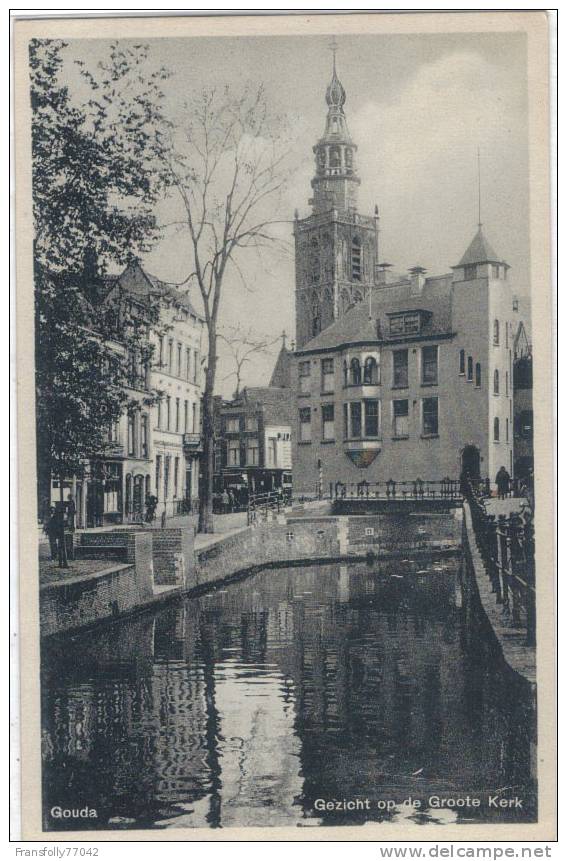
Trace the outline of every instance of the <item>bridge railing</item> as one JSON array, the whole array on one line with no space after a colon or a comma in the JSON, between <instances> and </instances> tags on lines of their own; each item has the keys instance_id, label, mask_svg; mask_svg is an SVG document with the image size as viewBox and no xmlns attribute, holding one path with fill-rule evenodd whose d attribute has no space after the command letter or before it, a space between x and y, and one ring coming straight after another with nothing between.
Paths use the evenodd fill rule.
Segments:
<instances>
[{"instance_id":1,"label":"bridge railing","mask_svg":"<svg viewBox=\"0 0 567 861\"><path fill-rule=\"evenodd\" d=\"M419 478L409 481L397 481L393 479L380 482L369 482L364 480L357 483L330 482L329 493L331 500L371 500L375 499L386 500L430 500L434 499L459 501L462 497L460 481L447 477L443 479L430 481Z\"/></svg>"},{"instance_id":2,"label":"bridge railing","mask_svg":"<svg viewBox=\"0 0 567 861\"><path fill-rule=\"evenodd\" d=\"M465 493L470 508L473 527L479 548L497 603L501 605L504 613L509 616L512 627L526 630L526 645L535 646L536 638L535 543L534 539L533 512L529 506L524 506L522 512L496 516L488 514L482 497L471 483L467 482Z\"/></svg>"},{"instance_id":3,"label":"bridge railing","mask_svg":"<svg viewBox=\"0 0 567 861\"><path fill-rule=\"evenodd\" d=\"M273 492L268 492L259 494L252 494L249 496L247 510L247 521L248 525L262 521L267 521L273 514L278 513L282 510L286 502L287 497L283 493Z\"/></svg>"}]
</instances>

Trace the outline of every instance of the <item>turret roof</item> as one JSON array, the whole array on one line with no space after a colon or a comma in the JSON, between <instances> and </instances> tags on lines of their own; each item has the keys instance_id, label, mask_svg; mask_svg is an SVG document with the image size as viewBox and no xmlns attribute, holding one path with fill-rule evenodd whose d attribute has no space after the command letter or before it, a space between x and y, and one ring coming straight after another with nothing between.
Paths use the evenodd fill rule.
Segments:
<instances>
[{"instance_id":1,"label":"turret roof","mask_svg":"<svg viewBox=\"0 0 567 861\"><path fill-rule=\"evenodd\" d=\"M482 229L482 225L479 224L477 232L460 261L458 267L467 265L483 263L487 262L500 263L504 262L500 256L498 256L485 236Z\"/></svg>"}]
</instances>

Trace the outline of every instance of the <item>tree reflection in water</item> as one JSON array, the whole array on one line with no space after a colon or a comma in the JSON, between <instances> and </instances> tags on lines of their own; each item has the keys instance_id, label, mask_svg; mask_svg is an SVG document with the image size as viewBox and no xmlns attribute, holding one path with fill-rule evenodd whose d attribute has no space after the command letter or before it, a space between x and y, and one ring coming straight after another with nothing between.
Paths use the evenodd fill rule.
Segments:
<instances>
[{"instance_id":1,"label":"tree reflection in water","mask_svg":"<svg viewBox=\"0 0 567 861\"><path fill-rule=\"evenodd\" d=\"M77 829L77 820L53 820L51 807L96 808L98 819L81 820L79 828L211 827L253 825L350 824L411 816L416 821L460 821L475 817L483 821L534 821L534 790L529 781L530 710L522 691L477 644L472 654L460 632L461 616L454 600L457 562L450 560L423 573L416 564L331 566L269 570L217 591L81 635L52 640L43 647L43 791L46 830ZM378 809L379 800L428 799L431 794L449 797L490 792L508 786L526 800L522 811L477 809L460 811ZM314 803L319 799L370 798L371 811L319 812Z\"/></svg>"}]
</instances>

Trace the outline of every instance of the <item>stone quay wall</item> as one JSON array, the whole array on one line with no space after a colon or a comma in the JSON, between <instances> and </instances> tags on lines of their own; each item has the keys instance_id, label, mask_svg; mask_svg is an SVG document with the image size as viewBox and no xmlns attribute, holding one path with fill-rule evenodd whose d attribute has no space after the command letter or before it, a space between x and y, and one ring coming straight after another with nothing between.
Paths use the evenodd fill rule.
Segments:
<instances>
[{"instance_id":1,"label":"stone quay wall","mask_svg":"<svg viewBox=\"0 0 567 861\"><path fill-rule=\"evenodd\" d=\"M377 555L408 555L417 552L457 549L460 545L460 511L445 514L393 516L383 514L354 517L319 516L307 517L278 516L273 520L247 527L229 535L216 537L210 546L195 551L193 530L177 528L142 530L135 527L100 533L82 533L77 547L81 558L108 559L108 568L97 574L64 579L42 586L40 601L42 635L61 633L116 617L184 593L203 588L266 566L360 558L370 553Z\"/></svg>"},{"instance_id":2,"label":"stone quay wall","mask_svg":"<svg viewBox=\"0 0 567 861\"><path fill-rule=\"evenodd\" d=\"M114 618L151 602L154 597L154 590L151 536L145 531L129 536L127 547L130 558L125 564L109 561L109 568L92 575L79 576L44 584L40 588L40 626L42 637L82 628L101 620Z\"/></svg>"}]
</instances>

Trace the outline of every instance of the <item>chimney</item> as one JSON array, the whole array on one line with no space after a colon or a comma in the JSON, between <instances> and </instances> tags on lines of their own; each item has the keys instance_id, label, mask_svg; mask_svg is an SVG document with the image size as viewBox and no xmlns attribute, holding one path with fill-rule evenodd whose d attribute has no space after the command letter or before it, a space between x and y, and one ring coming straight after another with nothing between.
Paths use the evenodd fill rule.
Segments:
<instances>
[{"instance_id":1,"label":"chimney","mask_svg":"<svg viewBox=\"0 0 567 861\"><path fill-rule=\"evenodd\" d=\"M375 284L382 286L387 284L388 270L393 265L386 262L382 263L376 264L375 269Z\"/></svg>"},{"instance_id":2,"label":"chimney","mask_svg":"<svg viewBox=\"0 0 567 861\"><path fill-rule=\"evenodd\" d=\"M409 269L410 277L410 291L411 295L418 295L422 292L425 281L425 274L427 270L419 266L415 266Z\"/></svg>"}]
</instances>

